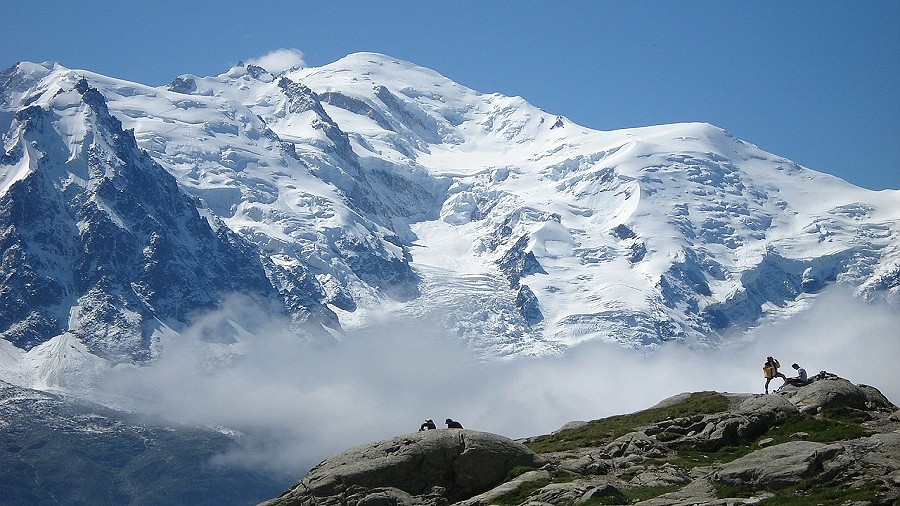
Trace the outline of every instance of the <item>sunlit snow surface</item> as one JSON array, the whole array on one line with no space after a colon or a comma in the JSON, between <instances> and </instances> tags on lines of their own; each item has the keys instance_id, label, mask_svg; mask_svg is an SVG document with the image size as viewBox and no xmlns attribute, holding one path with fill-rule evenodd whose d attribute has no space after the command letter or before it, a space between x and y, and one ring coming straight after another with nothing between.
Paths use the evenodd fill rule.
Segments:
<instances>
[{"instance_id":1,"label":"sunlit snow surface","mask_svg":"<svg viewBox=\"0 0 900 506\"><path fill-rule=\"evenodd\" d=\"M594 131L536 109L519 98L477 93L415 65L372 54L357 54L325 67L297 71L290 75L320 94L344 94L379 111L393 130L382 129L372 118L332 104L324 107L350 137L366 140L354 146L362 158L386 159L426 169L429 174L453 178L438 219L412 223L414 264L424 276L426 295L415 303L415 311L451 312L448 321L464 320L495 349L500 336L517 336L516 351L542 353L553 347L597 338L635 345L653 344L669 338L707 341L688 314L660 292L660 279L674 264L697 262L709 291L686 303L703 306L743 296L742 277L768 257L808 261L809 275L825 283L831 275L864 291L871 280L896 268L899 200L897 191L871 192L765 152L708 124L677 124L609 132ZM510 283L498 275L495 261L522 235L545 272L521 278L537 295L545 318L536 328L503 332L503 303L486 295L503 291ZM784 301L767 313L782 316L802 307L802 301ZM633 238L610 233L619 225L628 226ZM637 262L633 252L646 250ZM384 95L399 99L385 102Z\"/></svg>"},{"instance_id":2,"label":"sunlit snow surface","mask_svg":"<svg viewBox=\"0 0 900 506\"><path fill-rule=\"evenodd\" d=\"M900 266L900 198L897 191L872 192L766 152L702 122L602 132L586 128L534 107L521 98L476 92L422 67L376 54L358 53L323 67L296 69L275 76L258 67L238 66L216 77L182 76L168 87L151 87L48 64L21 64L19 85L9 87L2 119L14 128L10 113L27 103L52 108L59 116L54 124L74 155L90 134L69 91L82 76L103 93L111 112L202 207L255 244L278 266L308 266L330 301L353 299L353 305L331 304L347 332L397 317L445 330L483 357L554 354L583 341L604 340L632 347L655 346L670 340L702 345L718 342L730 330L742 331L770 318L785 318L801 310L820 287L845 282L862 297L897 299L897 286L881 286ZM353 273L334 238L350 236L388 261L410 255L420 294L410 299L391 297L388 289ZM780 284L779 275L801 278L807 290L789 297L758 293L768 276ZM0 174L0 191L27 174L37 153L28 153ZM503 266L515 254L532 255L538 267L522 270ZM523 314L523 287L535 295L539 312ZM16 132L4 137L8 149Z\"/></svg>"}]
</instances>

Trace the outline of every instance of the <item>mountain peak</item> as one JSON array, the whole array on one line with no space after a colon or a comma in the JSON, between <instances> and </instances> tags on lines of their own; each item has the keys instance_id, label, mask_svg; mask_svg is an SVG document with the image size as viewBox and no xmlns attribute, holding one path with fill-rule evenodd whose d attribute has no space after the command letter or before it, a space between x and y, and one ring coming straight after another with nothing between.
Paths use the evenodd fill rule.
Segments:
<instances>
[{"instance_id":1,"label":"mountain peak","mask_svg":"<svg viewBox=\"0 0 900 506\"><path fill-rule=\"evenodd\" d=\"M609 340L628 346L655 346L668 341L708 344L774 316L795 314L823 287L844 283L863 297L895 297L900 283L900 212L895 192L869 192L766 152L709 123L688 123L606 131L592 130L536 108L522 98L477 92L423 67L379 53L354 53L325 66L289 70L276 76L260 66L244 64L216 77L181 76L165 88L155 88L50 64L21 64L4 72L0 85L5 152L0 169L4 198L37 167L86 189L101 182L90 170L109 174L117 193L147 212L148 222L174 220L149 195L168 201L186 199L220 236L177 224L178 242L197 253L205 241L228 241L248 264L260 267L296 326L310 319L332 329L361 324L387 308L397 317L437 321L486 356L553 353L587 340ZM82 195L127 236L139 227L105 204L112 196ZM31 107L40 108L47 120L42 135L25 140L16 119ZM167 191L150 191L139 175L168 183ZM132 307L110 301L109 310L125 319ZM58 307L53 332L60 332L68 319ZM183 219L194 224L195 216L184 207ZM95 116L82 115L84 103L91 106ZM110 230L102 241L120 241ZM27 326L26 317L8 323ZM204 295L205 308L216 297ZM149 235L134 244L149 245Z\"/></svg>"}]
</instances>

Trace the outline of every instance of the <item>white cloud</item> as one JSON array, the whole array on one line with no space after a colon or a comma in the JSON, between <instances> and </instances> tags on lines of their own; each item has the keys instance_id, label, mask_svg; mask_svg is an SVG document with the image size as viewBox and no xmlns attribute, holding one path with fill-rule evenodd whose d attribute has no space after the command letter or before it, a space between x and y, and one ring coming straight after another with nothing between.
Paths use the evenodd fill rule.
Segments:
<instances>
[{"instance_id":1,"label":"white cloud","mask_svg":"<svg viewBox=\"0 0 900 506\"><path fill-rule=\"evenodd\" d=\"M300 50L291 48L279 48L256 58L249 58L246 63L262 67L273 74L277 74L285 70L296 67L302 67L306 66L304 55Z\"/></svg>"},{"instance_id":2,"label":"white cloud","mask_svg":"<svg viewBox=\"0 0 900 506\"><path fill-rule=\"evenodd\" d=\"M706 390L763 393L762 366L767 355L777 356L784 365L799 361L812 374L826 369L852 381L876 386L895 403L900 399L900 379L896 364L900 349L895 329L900 328L900 314L895 307L864 303L841 291L832 291L819 295L810 309L790 320L757 328L746 341L719 349L690 350L682 346L666 346L652 352L639 352L603 343L584 344L562 357L527 358L497 362L480 362L440 329L423 329L421 323L395 322L371 327L334 346L312 348L281 329L285 324L264 315L253 315L243 303L227 305L230 309L209 315L202 321L205 328L216 328L216 319L231 319L254 331L237 345L205 343L190 337L166 342L163 358L145 368L119 368L105 383L113 395L139 399L144 410L179 421L229 427L245 433L242 453L222 456L221 461L260 468L267 466L294 479L323 458L352 446L415 431L424 418L460 420L465 427L519 437L549 433L570 420L588 420L648 408L664 398L681 392Z\"/></svg>"}]
</instances>

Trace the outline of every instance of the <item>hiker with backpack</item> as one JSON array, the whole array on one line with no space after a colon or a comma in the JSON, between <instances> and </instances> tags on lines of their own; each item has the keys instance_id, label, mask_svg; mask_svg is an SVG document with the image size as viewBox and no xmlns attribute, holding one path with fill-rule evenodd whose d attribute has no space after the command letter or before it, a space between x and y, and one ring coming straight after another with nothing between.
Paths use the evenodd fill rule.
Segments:
<instances>
[{"instance_id":1,"label":"hiker with backpack","mask_svg":"<svg viewBox=\"0 0 900 506\"><path fill-rule=\"evenodd\" d=\"M777 359L776 359L769 355L763 367L764 377L766 378L765 389L765 394L769 393L768 387L771 380L776 377L780 377L787 382L786 376L778 371L780 364Z\"/></svg>"}]
</instances>

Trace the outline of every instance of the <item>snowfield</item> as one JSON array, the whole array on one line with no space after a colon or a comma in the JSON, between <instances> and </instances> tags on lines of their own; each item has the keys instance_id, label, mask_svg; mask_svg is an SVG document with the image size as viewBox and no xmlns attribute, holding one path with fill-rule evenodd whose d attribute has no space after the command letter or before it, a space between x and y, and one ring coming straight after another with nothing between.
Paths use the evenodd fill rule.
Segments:
<instances>
[{"instance_id":1,"label":"snowfield","mask_svg":"<svg viewBox=\"0 0 900 506\"><path fill-rule=\"evenodd\" d=\"M62 202L83 213L59 229L78 231L66 247L118 241L118 233L133 237L146 259L143 270L171 262L170 272L206 272L215 248L203 251L193 225L174 225L145 234L140 223L164 223L165 201L139 203L147 217L136 218L102 189L113 180L119 194L151 195L121 174L136 170L127 153L143 151L175 181L182 195L152 194L152 199L189 198L209 232L259 266L239 282L203 284L203 304L187 294L158 304L151 280L138 282L128 273L106 273L87 289L78 282L85 266L45 258L24 232L30 225L12 213L0 214L0 245L20 253L28 271L10 261L0 264L0 297L24 302L0 321L4 380L47 388L65 385L66 374L157 356L160 339L192 327L194 317L253 279L249 295L263 300L301 336L310 323L332 339L393 317L447 332L487 359L559 354L579 343L601 340L639 349L673 341L701 347L716 346L768 320L791 318L827 285L847 285L860 298L897 304L900 291L900 190L869 191L763 151L711 124L691 123L599 132L533 107L521 98L476 92L425 68L383 55L359 52L323 67L293 69L274 75L260 67L241 64L216 77L180 76L166 87L150 87L50 63L17 65L0 75L0 116L5 154L0 162L0 203L11 209L22 198L14 188L50 179L40 202ZM26 288L32 279L52 280L65 295L44 302ZM239 342L247 323L233 320L224 333L202 339ZM172 259L162 253L171 243L187 253ZM97 91L104 105L89 102L85 86ZM198 278L222 281L233 268ZM121 132L100 111L121 122ZM196 220L185 213L171 223Z\"/></svg>"}]
</instances>

